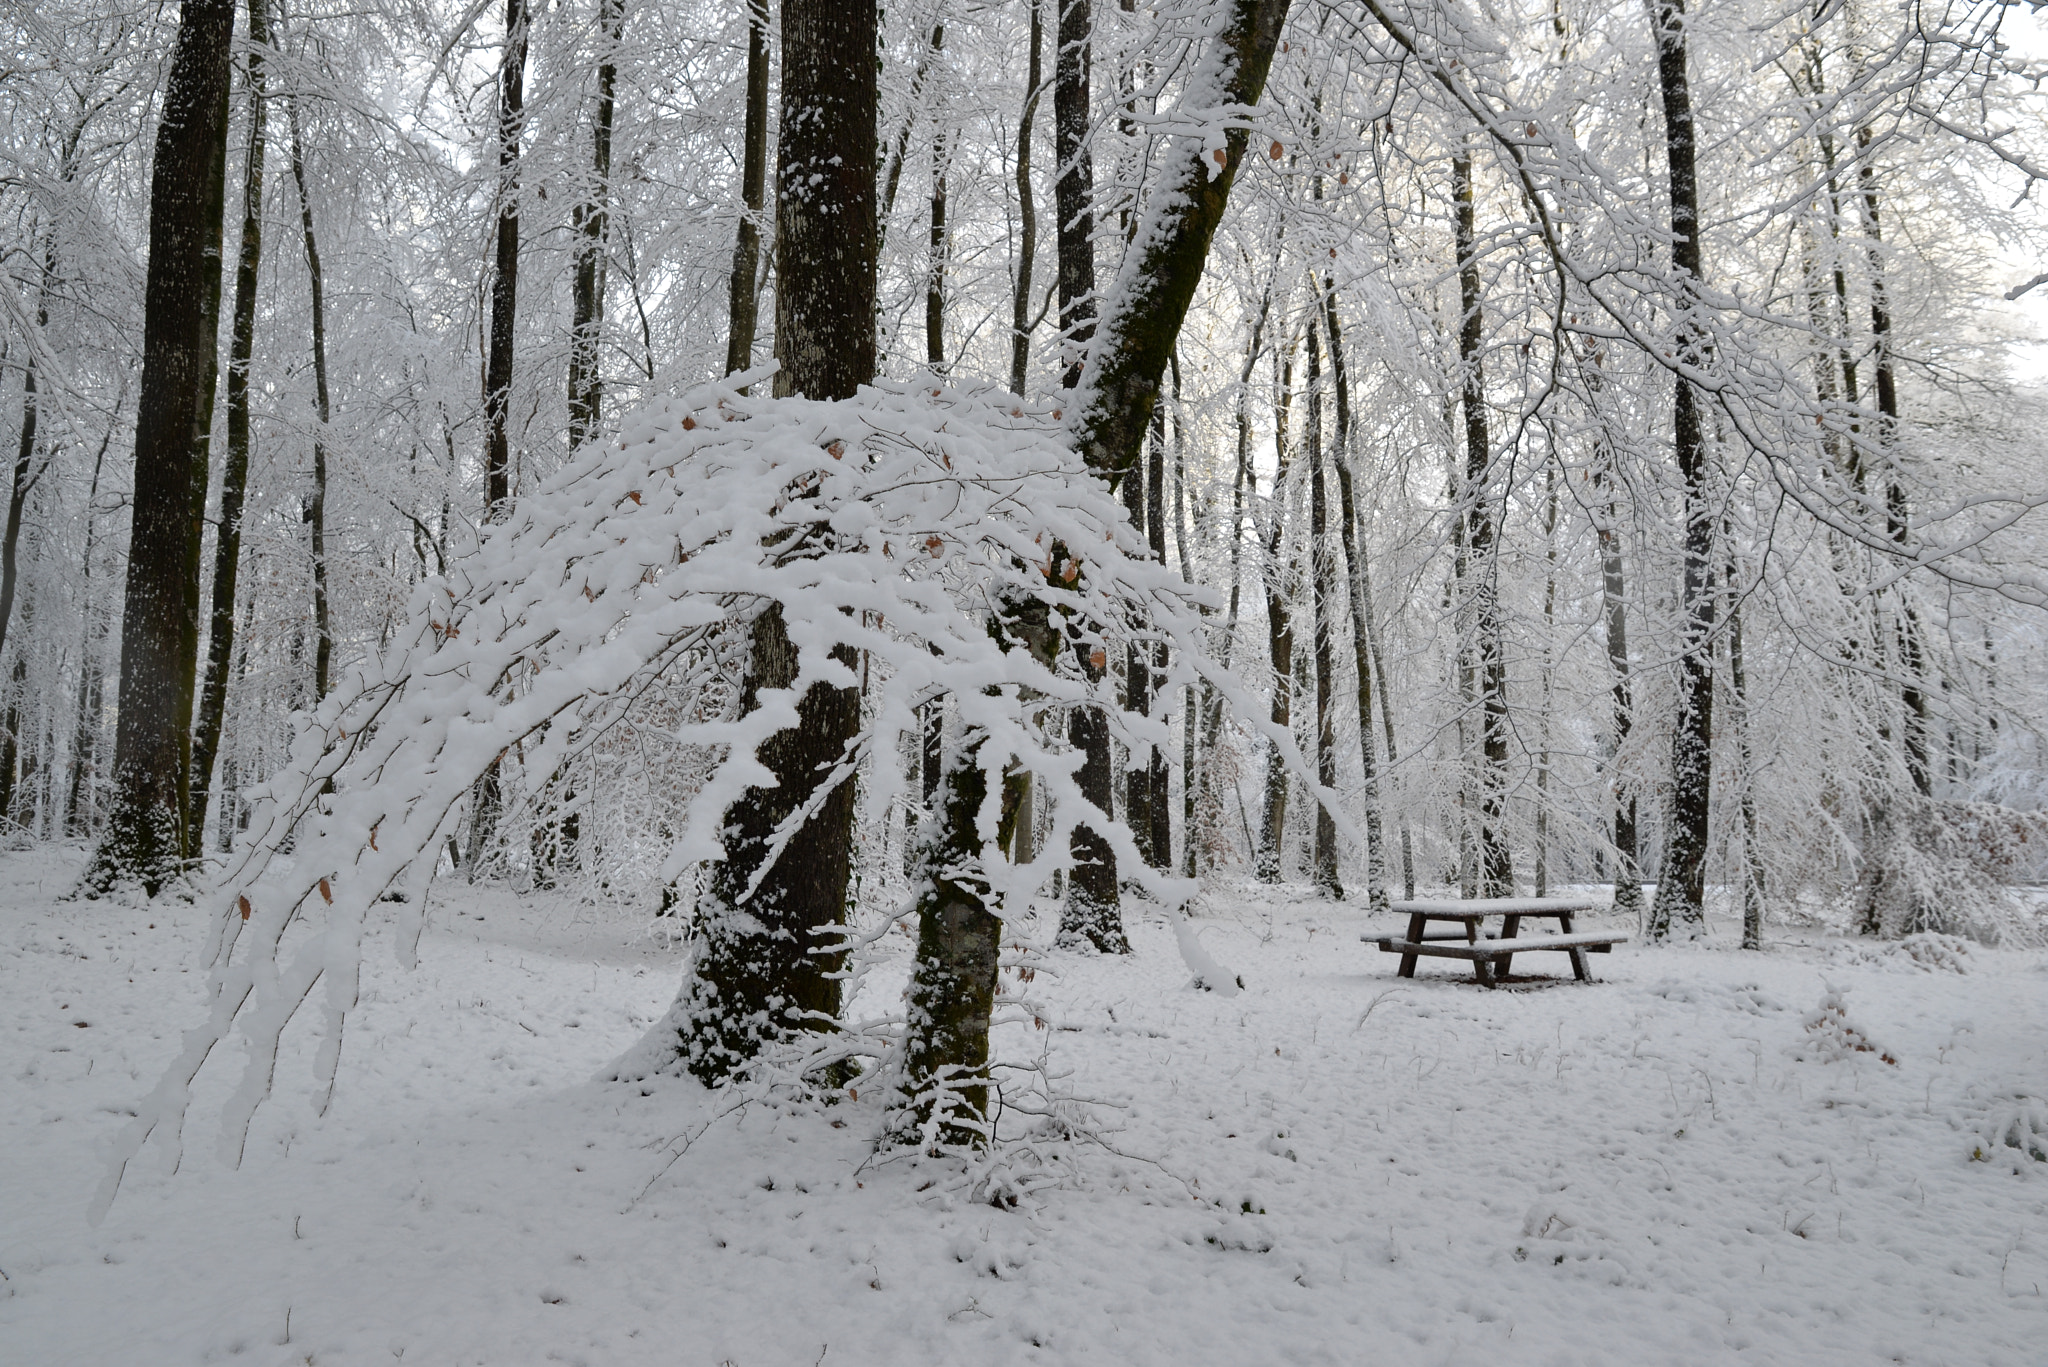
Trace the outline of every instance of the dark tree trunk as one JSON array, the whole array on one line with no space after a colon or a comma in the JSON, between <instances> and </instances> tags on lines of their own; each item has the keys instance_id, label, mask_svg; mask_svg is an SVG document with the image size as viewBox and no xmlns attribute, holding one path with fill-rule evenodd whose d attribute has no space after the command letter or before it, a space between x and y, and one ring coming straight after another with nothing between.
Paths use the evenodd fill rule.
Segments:
<instances>
[{"instance_id":1,"label":"dark tree trunk","mask_svg":"<svg viewBox=\"0 0 2048 1367\"><path fill-rule=\"evenodd\" d=\"M1154 746L1149 763L1149 823L1147 844L1148 860L1152 867L1170 870L1172 863L1172 839L1169 765L1163 747ZM1147 480L1147 540L1154 558L1164 564L1166 555L1164 469L1166 438L1163 409L1156 409ZM1156 673L1147 680L1147 692L1155 697L1169 660L1165 644L1154 644L1150 662Z\"/></svg>"},{"instance_id":2,"label":"dark tree trunk","mask_svg":"<svg viewBox=\"0 0 2048 1367\"><path fill-rule=\"evenodd\" d=\"M769 14L766 0L749 0L749 39L742 178L743 209L737 233L729 287L730 330L725 373L736 373L751 365L753 344L758 329L760 226L766 202L770 60L768 45ZM606 128L607 175L609 158L609 124Z\"/></svg>"},{"instance_id":3,"label":"dark tree trunk","mask_svg":"<svg viewBox=\"0 0 2048 1367\"><path fill-rule=\"evenodd\" d=\"M1036 112L1042 93L1042 0L1027 0L1030 10L1029 45L1025 103L1020 117L1015 175L1020 214L1018 260L1012 303L1011 392L1023 396L1028 377L1031 328L1030 298L1037 237L1037 216L1031 175L1033 132Z\"/></svg>"},{"instance_id":4,"label":"dark tree trunk","mask_svg":"<svg viewBox=\"0 0 2048 1367\"><path fill-rule=\"evenodd\" d=\"M1138 458L1166 366L1205 266L1208 251L1247 145L1248 129L1236 126L1226 133L1222 147L1208 151L1178 143L1150 193L1146 232L1130 245L1134 256L1101 327L1101 343L1090 348L1089 371L1075 400L1074 432L1088 466L1117 483ZM1289 0L1231 0L1228 20L1201 55L1196 80L1219 75L1224 105L1250 107L1258 105L1289 7ZM1066 115L1061 113L1062 137L1066 136Z\"/></svg>"},{"instance_id":5,"label":"dark tree trunk","mask_svg":"<svg viewBox=\"0 0 2048 1367\"><path fill-rule=\"evenodd\" d=\"M1270 498L1262 564L1268 623L1268 645L1273 690L1269 718L1280 729L1291 727L1294 641L1288 599L1288 582L1281 559L1290 457L1288 430L1291 410L1292 360L1290 345L1275 355L1279 382L1275 413L1276 469ZM1279 882L1283 874L1283 845L1289 784L1288 775L1277 743L1269 742L1260 844L1255 859L1255 874L1262 882Z\"/></svg>"},{"instance_id":6,"label":"dark tree trunk","mask_svg":"<svg viewBox=\"0 0 2048 1367\"><path fill-rule=\"evenodd\" d=\"M593 119L591 176L582 197L572 210L574 257L568 391L568 445L573 452L595 436L601 420L603 382L601 358L617 58L625 15L624 0L601 0L599 19L600 56L596 74L597 104ZM751 40L749 65L748 152L752 154L755 53L761 53L764 110L766 77L764 41L757 30ZM754 257L749 251L746 262L747 298L751 306ZM758 176L751 161L745 169L759 200ZM749 310L747 345L751 344L752 316ZM742 234L751 229L751 222L743 221ZM765 13L758 16L758 24L765 28Z\"/></svg>"},{"instance_id":7,"label":"dark tree trunk","mask_svg":"<svg viewBox=\"0 0 2048 1367\"><path fill-rule=\"evenodd\" d=\"M1484 322L1476 238L1474 192L1470 154L1463 151L1452 160L1461 310L1459 337L1461 393L1466 451L1462 497L1469 581L1465 593L1473 608L1471 645L1481 718L1482 756L1477 782L1479 887L1482 897L1510 897L1514 890L1513 867L1504 829L1509 727L1502 623L1498 592L1489 426L1485 405L1483 362Z\"/></svg>"},{"instance_id":8,"label":"dark tree trunk","mask_svg":"<svg viewBox=\"0 0 2048 1367\"><path fill-rule=\"evenodd\" d=\"M1705 434L1697 392L1682 377L1675 381L1673 429L1674 457L1682 485L1685 515L1681 607L1683 627L1678 706L1672 740L1672 789L1657 891L1648 931L1654 940L1680 933L1689 938L1704 933L1705 869L1709 843L1715 601L1713 551L1714 529ZM1698 305L1703 266L1698 220L1694 122L1688 82L1683 0L1653 0L1666 137L1679 359L1691 369L1705 362L1705 340L1688 315Z\"/></svg>"},{"instance_id":9,"label":"dark tree trunk","mask_svg":"<svg viewBox=\"0 0 2048 1367\"><path fill-rule=\"evenodd\" d=\"M1373 678L1368 621L1368 585L1363 556L1362 534L1353 487L1351 424L1348 381L1336 291L1327 281L1323 290L1323 309L1331 356L1336 410L1335 464L1340 495L1341 543L1345 561L1359 724L1367 850L1367 895L1369 908L1377 914L1389 911L1383 811L1374 733Z\"/></svg>"},{"instance_id":10,"label":"dark tree trunk","mask_svg":"<svg viewBox=\"0 0 2048 1367\"><path fill-rule=\"evenodd\" d=\"M227 118L234 12L232 0L184 0L153 160L143 349L114 775L116 794L108 828L82 886L92 895L133 879L152 896L183 871L188 848L190 734L197 657L200 550L206 479L205 457L216 356Z\"/></svg>"},{"instance_id":11,"label":"dark tree trunk","mask_svg":"<svg viewBox=\"0 0 2048 1367\"><path fill-rule=\"evenodd\" d=\"M1062 344L1062 387L1071 389L1080 381L1096 319L1092 159L1087 140L1091 125L1090 84L1092 13L1090 0L1060 0L1055 65L1055 126L1058 293Z\"/></svg>"},{"instance_id":12,"label":"dark tree trunk","mask_svg":"<svg viewBox=\"0 0 2048 1367\"><path fill-rule=\"evenodd\" d=\"M242 227L231 326L225 414L227 446L223 467L209 619L208 648L193 746L189 824L196 837L203 829L224 720L229 668L235 646L235 614L242 527L250 454L250 382L262 241L262 206L267 139L266 53L271 46L266 0L248 0L249 53L247 59L248 126Z\"/></svg>"},{"instance_id":13,"label":"dark tree trunk","mask_svg":"<svg viewBox=\"0 0 2048 1367\"><path fill-rule=\"evenodd\" d=\"M1892 328L1883 252L1877 172L1870 158L1871 131L1867 125L1858 130L1858 145L1862 158L1858 173L1864 225L1869 244L1871 334L1875 356L1875 386L1880 417L1879 432L1880 454L1885 467L1887 529L1892 541L1904 548L1909 538L1909 513L1904 486L1898 470L1897 434L1899 414L1893 359ZM1898 633L1903 669L1901 696L1904 718L1902 741L1907 771L1918 795L1931 798L1933 789L1928 740L1928 704L1923 682L1924 662L1918 621L1901 587Z\"/></svg>"},{"instance_id":14,"label":"dark tree trunk","mask_svg":"<svg viewBox=\"0 0 2048 1367\"><path fill-rule=\"evenodd\" d=\"M832 777L859 727L860 689L816 683L798 700L798 726L770 737L757 754L778 780L774 787L750 788L725 814L727 859L715 864L700 910L695 978L685 986L683 1052L689 1070L705 1081L717 1081L746 1066L765 1045L803 1030L831 1030L840 1012L841 947L851 859L854 786L849 776ZM875 374L877 11L873 0L788 0L783 11L783 57L776 237L778 393L817 399L848 399ZM798 659L779 604L770 603L754 621L740 708L752 712L762 689L788 688L797 678ZM768 866L777 827L807 807L827 780L835 784ZM832 658L851 668L856 662L843 647Z\"/></svg>"},{"instance_id":15,"label":"dark tree trunk","mask_svg":"<svg viewBox=\"0 0 2048 1367\"><path fill-rule=\"evenodd\" d=\"M313 474L311 487L303 502L302 516L309 529L312 561L314 622L316 637L314 660L314 700L316 704L330 691L333 647L326 538L327 456L324 435L332 419L325 340L324 280L307 180L297 98L289 95L287 109L291 140L291 167L301 210L302 233L309 280L317 426L313 437Z\"/></svg>"},{"instance_id":16,"label":"dark tree trunk","mask_svg":"<svg viewBox=\"0 0 2048 1367\"><path fill-rule=\"evenodd\" d=\"M1125 768L1125 818L1139 853L1148 866L1159 863L1152 847L1153 809L1153 784L1149 758L1143 760L1134 752L1127 757ZM1135 641L1127 647L1125 666L1125 710L1141 716L1150 716L1152 691L1149 648ZM1122 485L1124 506L1132 523L1142 532L1147 527L1145 470L1141 469ZM1155 430L1152 437L1155 449L1161 435Z\"/></svg>"},{"instance_id":17,"label":"dark tree trunk","mask_svg":"<svg viewBox=\"0 0 2048 1367\"><path fill-rule=\"evenodd\" d=\"M1334 789L1337 779L1334 728L1334 567L1328 539L1329 524L1322 424L1321 343L1322 327L1321 308L1317 306L1308 325L1308 420L1306 437L1310 501L1310 553L1315 683L1315 751L1318 783L1325 789ZM1317 801L1312 862L1314 886L1325 896L1340 900L1343 894L1338 872L1335 822L1324 801Z\"/></svg>"},{"instance_id":18,"label":"dark tree trunk","mask_svg":"<svg viewBox=\"0 0 2048 1367\"><path fill-rule=\"evenodd\" d=\"M523 87L529 32L526 0L506 0L505 45L500 74L498 135L499 169L494 267L491 281L488 348L484 392L486 443L484 464L486 521L497 522L508 516L511 484L508 426L514 354L520 236L519 182L523 128Z\"/></svg>"},{"instance_id":19,"label":"dark tree trunk","mask_svg":"<svg viewBox=\"0 0 2048 1367\"><path fill-rule=\"evenodd\" d=\"M945 133L941 132L934 137L933 146L925 309L927 363L935 372L944 373L946 355L944 342L945 286L947 259L947 150ZM942 27L935 29L934 44L942 42Z\"/></svg>"}]
</instances>

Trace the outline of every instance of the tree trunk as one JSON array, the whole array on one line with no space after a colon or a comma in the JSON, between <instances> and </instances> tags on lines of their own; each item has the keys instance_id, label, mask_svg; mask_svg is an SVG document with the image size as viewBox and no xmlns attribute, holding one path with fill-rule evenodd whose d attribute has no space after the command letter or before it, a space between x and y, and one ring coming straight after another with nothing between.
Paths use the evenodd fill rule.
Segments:
<instances>
[{"instance_id":1,"label":"tree trunk","mask_svg":"<svg viewBox=\"0 0 2048 1367\"><path fill-rule=\"evenodd\" d=\"M1281 560L1290 455L1288 432L1291 407L1292 364L1291 345L1276 353L1278 396L1275 407L1276 468L1269 504L1262 565L1268 620L1268 645L1273 691L1269 718L1276 727L1290 728L1294 647L1286 578ZM1276 742L1269 742L1260 844L1255 861L1255 874L1262 882L1279 882L1283 875L1283 847L1289 777Z\"/></svg>"},{"instance_id":2,"label":"tree trunk","mask_svg":"<svg viewBox=\"0 0 2048 1367\"><path fill-rule=\"evenodd\" d=\"M1153 868L1170 869L1172 865L1172 839L1169 765L1163 747L1153 746L1149 763L1150 811L1147 845L1149 862ZM1166 556L1164 467L1166 436L1163 410L1155 408L1152 443L1147 474L1147 538L1154 559L1163 564ZM1149 664L1157 672L1147 680L1147 692L1156 698L1169 658L1164 643L1154 643Z\"/></svg>"},{"instance_id":3,"label":"tree trunk","mask_svg":"<svg viewBox=\"0 0 2048 1367\"><path fill-rule=\"evenodd\" d=\"M204 462L216 348L228 101L234 14L232 0L185 0L159 124L152 173L141 392L139 400L114 778L116 795L110 823L82 886L91 895L133 879L152 896L183 871L188 847L190 733L197 655L200 551L206 477Z\"/></svg>"},{"instance_id":4,"label":"tree trunk","mask_svg":"<svg viewBox=\"0 0 2048 1367\"><path fill-rule=\"evenodd\" d=\"M1080 378L1072 426L1086 463L1115 484L1138 458L1166 365L1204 269L1209 248L1247 144L1248 129L1232 126L1216 148L1200 136L1177 137L1148 196L1143 228L1127 252L1102 325L1100 343L1089 347L1087 374ZM1289 7L1289 0L1231 0L1227 21L1202 53L1188 79L1190 92L1216 94L1205 106L1249 108L1258 105Z\"/></svg>"},{"instance_id":5,"label":"tree trunk","mask_svg":"<svg viewBox=\"0 0 2048 1367\"><path fill-rule=\"evenodd\" d=\"M1482 756L1477 786L1479 886L1481 897L1510 897L1514 891L1513 865L1504 830L1509 731L1502 619L1499 605L1489 427L1485 404L1483 364L1484 321L1476 243L1474 189L1470 151L1462 151L1452 159L1461 314L1458 338L1466 452L1462 497L1470 580L1466 593L1473 606L1471 647L1481 718Z\"/></svg>"},{"instance_id":6,"label":"tree trunk","mask_svg":"<svg viewBox=\"0 0 2048 1367\"><path fill-rule=\"evenodd\" d=\"M104 461L119 417L120 401L117 397L115 413L96 455L86 503L86 525L81 566L81 601L83 605L75 728L65 812L65 834L75 838L91 837L97 826L94 795L103 693L101 646L105 632L105 616L94 598L93 573L97 525L97 501Z\"/></svg>"},{"instance_id":7,"label":"tree trunk","mask_svg":"<svg viewBox=\"0 0 2048 1367\"><path fill-rule=\"evenodd\" d=\"M803 1030L830 1030L840 1013L842 948L853 831L854 784L843 775L766 868L778 826L812 804L859 730L860 689L818 682L798 700L798 725L763 742L757 756L777 778L774 786L749 788L725 814L727 858L714 865L700 908L695 976L684 989L682 1051L690 1071L710 1083L745 1067L765 1045ZM778 394L821 399L848 399L875 374L877 11L873 0L788 0L784 9L776 242ZM755 710L761 690L788 688L797 678L798 658L779 604L770 603L755 620L741 696L742 713ZM831 657L851 669L856 661L841 647Z\"/></svg>"},{"instance_id":8,"label":"tree trunk","mask_svg":"<svg viewBox=\"0 0 2048 1367\"><path fill-rule=\"evenodd\" d=\"M1137 753L1127 755L1124 775L1126 792L1125 819L1140 855L1147 865L1156 866L1158 861L1152 847L1153 804L1152 776L1149 755L1143 761ZM1127 647L1125 667L1125 709L1138 716L1149 716L1152 694L1149 649L1135 640ZM1132 524L1142 532L1147 528L1145 472L1142 468L1123 484L1121 491L1126 512ZM1155 429L1151 437L1155 448L1161 436Z\"/></svg>"},{"instance_id":9,"label":"tree trunk","mask_svg":"<svg viewBox=\"0 0 2048 1367\"><path fill-rule=\"evenodd\" d=\"M333 647L326 540L327 458L324 435L331 419L326 346L323 273L306 175L302 135L296 94L286 99L291 142L291 166L300 204L303 239L309 281L317 424L313 440L313 474L311 488L304 501L302 515L309 528L312 560L314 620L316 637L314 661L314 702L324 699L330 689Z\"/></svg>"},{"instance_id":10,"label":"tree trunk","mask_svg":"<svg viewBox=\"0 0 2048 1367\"><path fill-rule=\"evenodd\" d=\"M1340 497L1340 539L1345 562L1359 725L1367 849L1367 901L1373 913L1389 911L1383 808L1374 735L1374 679L1367 622L1368 604L1362 531L1355 499L1352 468L1352 431L1347 370L1334 282L1324 281L1321 301L1331 356L1336 422L1334 457ZM1382 675L1379 685L1384 696L1385 681Z\"/></svg>"},{"instance_id":11,"label":"tree trunk","mask_svg":"<svg viewBox=\"0 0 2048 1367\"><path fill-rule=\"evenodd\" d=\"M520 234L519 181L523 127L523 86L529 34L526 0L506 0L505 45L499 80L498 150L499 154L495 256L491 282L488 350L484 391L486 427L485 472L485 513L487 522L502 522L509 512L511 481L508 429L510 394L513 373Z\"/></svg>"},{"instance_id":12,"label":"tree trunk","mask_svg":"<svg viewBox=\"0 0 2048 1367\"><path fill-rule=\"evenodd\" d=\"M1087 138L1091 127L1090 74L1092 39L1092 0L1060 0L1055 65L1055 129L1058 292L1063 359L1061 387L1071 389L1079 382L1094 332L1096 315L1092 159Z\"/></svg>"},{"instance_id":13,"label":"tree trunk","mask_svg":"<svg viewBox=\"0 0 2048 1367\"><path fill-rule=\"evenodd\" d=\"M250 453L250 384L262 241L262 207L267 140L266 54L271 45L266 0L248 0L249 50L247 60L248 127L242 224L231 326L225 417L227 449L223 467L209 618L208 645L191 766L189 826L196 833L203 831L223 725L229 668L235 646L235 614L242 527Z\"/></svg>"},{"instance_id":14,"label":"tree trunk","mask_svg":"<svg viewBox=\"0 0 2048 1367\"><path fill-rule=\"evenodd\" d=\"M1738 737L1742 771L1741 821L1743 830L1742 927L1741 948L1760 951L1764 893L1764 880L1755 797L1756 771L1749 741L1742 619L1733 538L1728 536L1725 578L1730 604L1728 619L1728 641L1732 721Z\"/></svg>"},{"instance_id":15,"label":"tree trunk","mask_svg":"<svg viewBox=\"0 0 2048 1367\"><path fill-rule=\"evenodd\" d=\"M568 444L572 452L595 437L601 418L603 384L601 359L617 58L625 15L625 0L600 0L599 40L602 45L596 74L597 104L593 122L591 175L582 197L572 210L574 254L568 393ZM757 15L750 44L747 151L753 155L755 55L765 53L758 27L766 27L764 13ZM745 262L746 297L751 305L755 260L750 251ZM751 158L745 169L757 202L759 195L758 173ZM765 55L761 56L762 103L765 109ZM751 345L752 315L749 308L747 345ZM752 225L743 221L743 235ZM741 263L736 253L736 273ZM766 0L751 0L757 6Z\"/></svg>"},{"instance_id":16,"label":"tree trunk","mask_svg":"<svg viewBox=\"0 0 2048 1367\"><path fill-rule=\"evenodd\" d=\"M1897 465L1897 434L1899 415L1892 349L1892 329L1883 253L1877 173L1870 157L1871 130L1865 124L1857 133L1861 163L1858 170L1864 228L1868 242L1871 335L1875 357L1875 385L1880 416L1879 446L1886 473L1887 532L1896 544L1906 547L1910 535L1907 498ZM1903 750L1909 777L1918 796L1932 797L1933 789L1928 740L1928 705L1923 680L1924 662L1918 621L1901 585L1899 636L1904 677L1901 687Z\"/></svg>"},{"instance_id":17,"label":"tree trunk","mask_svg":"<svg viewBox=\"0 0 2048 1367\"><path fill-rule=\"evenodd\" d=\"M1596 533L1601 556L1606 650L1613 681L1610 689L1614 752L1609 774L1617 770L1633 726L1631 667L1627 639L1624 564L1619 533L1613 446L1602 431L1593 471L1596 495L1604 495ZM1612 783L1613 812L1612 839L1616 859L1612 903L1615 910L1641 917L1642 899L1637 830L1637 798L1617 776ZM1596 349L1589 355L1588 389L1597 404L1602 389L1602 354Z\"/></svg>"},{"instance_id":18,"label":"tree trunk","mask_svg":"<svg viewBox=\"0 0 2048 1367\"><path fill-rule=\"evenodd\" d=\"M1672 789L1657 891L1647 931L1653 940L1679 933L1691 938L1704 933L1704 883L1709 834L1713 684L1712 638L1715 618L1712 509L1709 496L1706 442L1697 393L1682 377L1675 380L1673 428L1674 457L1682 484L1685 515L1681 604L1683 628L1678 707L1672 742ZM1705 339L1687 315L1697 304L1703 269L1698 219L1694 121L1688 82L1683 0L1653 0L1666 135L1665 145L1671 210L1672 262L1679 297L1674 302L1679 360L1691 369L1705 362Z\"/></svg>"},{"instance_id":19,"label":"tree trunk","mask_svg":"<svg viewBox=\"0 0 2048 1367\"><path fill-rule=\"evenodd\" d=\"M1325 454L1322 429L1321 339L1323 319L1317 306L1308 324L1308 420L1306 437L1310 502L1310 551L1315 702L1315 751L1318 782L1325 790L1334 789L1337 777L1334 732L1334 566L1329 544ZM1316 803L1312 864L1314 885L1323 896L1341 900L1343 894L1338 872L1335 822L1324 802Z\"/></svg>"},{"instance_id":20,"label":"tree trunk","mask_svg":"<svg viewBox=\"0 0 2048 1367\"><path fill-rule=\"evenodd\" d=\"M908 1106L896 1123L900 1138L916 1141L927 1135L933 1144L977 1146L988 1141L988 1031L997 984L1002 923L988 905L982 864L986 851L976 832L977 817L987 795L987 780L979 762L982 737L972 735L949 756L942 782L943 805L920 848L916 871L918 939L908 1004L906 1067L910 1081Z\"/></svg>"},{"instance_id":21,"label":"tree trunk","mask_svg":"<svg viewBox=\"0 0 2048 1367\"><path fill-rule=\"evenodd\" d=\"M947 149L945 132L941 131L934 135L933 146L925 310L927 363L935 373L944 373L946 355L944 342L945 286L947 255ZM944 41L941 26L934 29L934 48Z\"/></svg>"},{"instance_id":22,"label":"tree trunk","mask_svg":"<svg viewBox=\"0 0 2048 1367\"><path fill-rule=\"evenodd\" d=\"M1042 0L1028 0L1030 17L1026 96L1019 124L1015 178L1020 212L1018 262L1012 301L1011 392L1023 396L1028 377L1031 327L1030 298L1037 237L1037 217L1031 176L1033 132L1036 112L1042 93Z\"/></svg>"},{"instance_id":23,"label":"tree trunk","mask_svg":"<svg viewBox=\"0 0 2048 1367\"><path fill-rule=\"evenodd\" d=\"M765 204L768 151L767 121L770 74L768 43L769 14L766 0L749 0L749 40L742 180L743 210L737 232L729 289L730 330L725 373L731 374L749 367L758 326L760 225ZM608 176L609 126L607 122L605 147Z\"/></svg>"},{"instance_id":24,"label":"tree trunk","mask_svg":"<svg viewBox=\"0 0 2048 1367\"><path fill-rule=\"evenodd\" d=\"M1533 895L1540 898L1549 895L1550 778L1552 763L1552 728L1554 670L1551 643L1556 614L1557 562L1556 530L1559 517L1559 498L1557 490L1557 466L1554 458L1545 465L1545 575L1543 599L1543 635L1541 669L1541 713L1539 719L1540 743L1535 776L1536 798L1534 878Z\"/></svg>"}]
</instances>

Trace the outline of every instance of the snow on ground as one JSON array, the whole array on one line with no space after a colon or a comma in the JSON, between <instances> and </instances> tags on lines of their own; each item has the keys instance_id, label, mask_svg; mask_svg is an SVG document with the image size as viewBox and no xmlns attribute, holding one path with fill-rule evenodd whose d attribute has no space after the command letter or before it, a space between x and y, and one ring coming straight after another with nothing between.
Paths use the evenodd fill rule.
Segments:
<instances>
[{"instance_id":1,"label":"snow on ground","mask_svg":"<svg viewBox=\"0 0 2048 1367\"><path fill-rule=\"evenodd\" d=\"M2048 1358L2048 1167L2023 1146L2048 1118L2048 959L1973 948L1952 966L1820 939L1768 951L1622 946L1581 986L1552 954L1517 964L1540 977L1487 993L1454 961L1430 961L1407 983L1360 933L1363 909L1262 888L1213 905L1199 924L1205 945L1249 984L1234 1000L1192 990L1165 924L1139 921L1128 960L1056 954L1031 986L1049 1025L1010 1030L1008 1057L1043 1057L1096 1129L1049 1156L1058 1178L1007 1209L967 1200L949 1165L873 1159L873 1105L728 1112L693 1082L593 1083L671 999L680 963L625 913L457 887L437 890L417 972L373 950L329 1119L310 1116L310 1041L288 1036L277 1098L260 1113L239 1171L219 1158L219 1104L239 1073L239 1049L200 1090L176 1175L153 1143L102 1227L84 1220L108 1141L200 1013L195 909L62 902L78 853L0 856L0 1362L341 1364L1177 1364L2039 1364Z\"/></svg>"}]
</instances>

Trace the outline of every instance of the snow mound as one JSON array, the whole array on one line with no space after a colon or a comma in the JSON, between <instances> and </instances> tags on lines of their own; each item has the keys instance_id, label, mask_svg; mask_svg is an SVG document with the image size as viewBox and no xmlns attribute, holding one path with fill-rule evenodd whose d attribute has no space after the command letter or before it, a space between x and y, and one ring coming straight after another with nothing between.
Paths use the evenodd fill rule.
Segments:
<instances>
[{"instance_id":1,"label":"snow mound","mask_svg":"<svg viewBox=\"0 0 2048 1367\"><path fill-rule=\"evenodd\" d=\"M1790 1006L1755 984L1726 984L1667 976L1646 989L1652 995L1672 1001L1697 1005L1713 1004L1754 1015L1790 1010Z\"/></svg>"},{"instance_id":2,"label":"snow mound","mask_svg":"<svg viewBox=\"0 0 2048 1367\"><path fill-rule=\"evenodd\" d=\"M1898 940L1877 944L1847 946L1837 952L1837 962L1859 966L1871 966L1901 971L1967 973L1971 971L1972 942L1961 937L1928 930Z\"/></svg>"}]
</instances>

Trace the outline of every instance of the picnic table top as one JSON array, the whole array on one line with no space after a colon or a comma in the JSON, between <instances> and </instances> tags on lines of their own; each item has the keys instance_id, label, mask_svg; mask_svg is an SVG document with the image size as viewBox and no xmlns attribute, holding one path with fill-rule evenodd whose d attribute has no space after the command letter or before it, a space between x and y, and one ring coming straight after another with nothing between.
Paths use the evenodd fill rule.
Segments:
<instances>
[{"instance_id":1,"label":"picnic table top","mask_svg":"<svg viewBox=\"0 0 2048 1367\"><path fill-rule=\"evenodd\" d=\"M1595 911L1599 905L1592 899L1581 897L1541 898L1425 899L1392 902L1390 909L1396 913L1437 919L1474 921L1497 915L1558 915Z\"/></svg>"}]
</instances>

